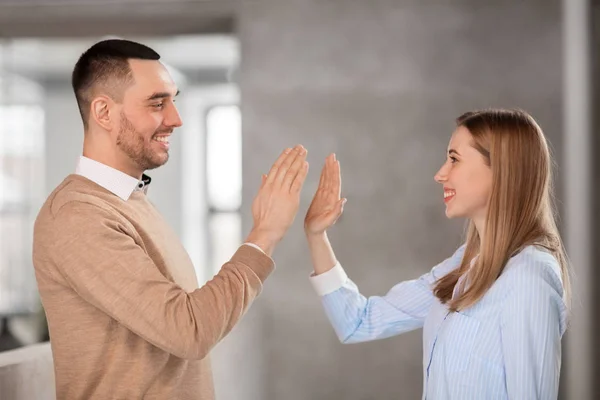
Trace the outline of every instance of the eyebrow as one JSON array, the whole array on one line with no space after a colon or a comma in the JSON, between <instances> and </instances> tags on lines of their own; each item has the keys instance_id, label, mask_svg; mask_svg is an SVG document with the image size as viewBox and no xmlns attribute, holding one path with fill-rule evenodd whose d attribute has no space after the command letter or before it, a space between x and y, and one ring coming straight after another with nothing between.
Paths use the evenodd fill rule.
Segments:
<instances>
[{"instance_id":1,"label":"eyebrow","mask_svg":"<svg viewBox=\"0 0 600 400\"><path fill-rule=\"evenodd\" d=\"M167 98L172 96L171 93L167 92L156 92L147 98L147 101L150 101L158 99L162 99ZM175 97L180 94L180 90L177 90L176 94L172 97Z\"/></svg>"},{"instance_id":2,"label":"eyebrow","mask_svg":"<svg viewBox=\"0 0 600 400\"><path fill-rule=\"evenodd\" d=\"M457 155L461 156L460 155L457 151L453 149L449 149L448 151L448 155L454 154Z\"/></svg>"}]
</instances>

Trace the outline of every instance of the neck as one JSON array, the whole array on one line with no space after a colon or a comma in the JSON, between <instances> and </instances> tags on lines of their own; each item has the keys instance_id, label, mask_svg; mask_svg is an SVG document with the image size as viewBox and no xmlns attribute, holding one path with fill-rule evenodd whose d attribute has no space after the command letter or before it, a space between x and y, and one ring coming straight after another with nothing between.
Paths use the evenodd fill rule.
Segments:
<instances>
[{"instance_id":1,"label":"neck","mask_svg":"<svg viewBox=\"0 0 600 400\"><path fill-rule=\"evenodd\" d=\"M478 233L480 241L480 249L483 245L484 238L485 232L485 219L483 218L478 218L472 220Z\"/></svg>"},{"instance_id":2,"label":"neck","mask_svg":"<svg viewBox=\"0 0 600 400\"><path fill-rule=\"evenodd\" d=\"M113 168L122 172L139 180L141 178L144 171L141 170L124 155L120 155L116 148L107 143L101 143L93 139L91 134L86 134L84 141L83 152L83 156L91 159Z\"/></svg>"}]
</instances>

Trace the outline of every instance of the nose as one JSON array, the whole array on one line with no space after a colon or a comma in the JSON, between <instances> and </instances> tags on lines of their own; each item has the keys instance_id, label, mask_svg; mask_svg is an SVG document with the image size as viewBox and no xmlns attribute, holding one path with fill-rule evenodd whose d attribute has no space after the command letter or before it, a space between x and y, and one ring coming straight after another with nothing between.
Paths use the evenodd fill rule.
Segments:
<instances>
[{"instance_id":1,"label":"nose","mask_svg":"<svg viewBox=\"0 0 600 400\"><path fill-rule=\"evenodd\" d=\"M174 103L171 108L169 106L168 110L164 123L166 126L173 127L173 128L182 126L183 122L182 121L179 113Z\"/></svg>"},{"instance_id":2,"label":"nose","mask_svg":"<svg viewBox=\"0 0 600 400\"><path fill-rule=\"evenodd\" d=\"M438 183L443 183L447 181L447 171L446 164L444 164L437 172L434 176L434 180Z\"/></svg>"}]
</instances>

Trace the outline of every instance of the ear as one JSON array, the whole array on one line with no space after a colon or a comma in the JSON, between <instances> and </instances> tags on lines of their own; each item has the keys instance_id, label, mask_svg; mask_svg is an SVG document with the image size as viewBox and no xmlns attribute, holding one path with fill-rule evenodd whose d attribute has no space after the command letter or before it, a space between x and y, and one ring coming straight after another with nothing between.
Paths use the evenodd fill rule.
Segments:
<instances>
[{"instance_id":1,"label":"ear","mask_svg":"<svg viewBox=\"0 0 600 400\"><path fill-rule=\"evenodd\" d=\"M113 129L115 112L115 102L107 96L98 96L93 99L91 104L90 111L90 120L94 121L98 125L105 129L105 130L110 131Z\"/></svg>"}]
</instances>

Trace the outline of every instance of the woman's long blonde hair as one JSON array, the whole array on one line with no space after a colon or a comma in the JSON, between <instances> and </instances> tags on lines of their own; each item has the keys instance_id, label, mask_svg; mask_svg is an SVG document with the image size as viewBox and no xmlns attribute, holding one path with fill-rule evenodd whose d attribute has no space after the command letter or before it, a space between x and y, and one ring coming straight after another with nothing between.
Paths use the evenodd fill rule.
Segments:
<instances>
[{"instance_id":1,"label":"woman's long blonde hair","mask_svg":"<svg viewBox=\"0 0 600 400\"><path fill-rule=\"evenodd\" d=\"M570 294L570 284L568 262L555 220L555 214L553 202L552 163L550 152L542 130L531 116L524 111L494 109L465 113L456 120L457 126L465 127L473 137L472 146L481 153L492 171L492 186L487 215L483 245L473 222L469 222L464 255L460 267L437 281L434 290L435 295L453 311L463 310L475 304L487 291L501 274L508 260L530 244L544 247L555 257L560 266L564 291L564 298L568 305ZM470 284L465 291L456 298L451 298L459 277L467 273ZM476 255L473 265L469 268Z\"/></svg>"}]
</instances>

